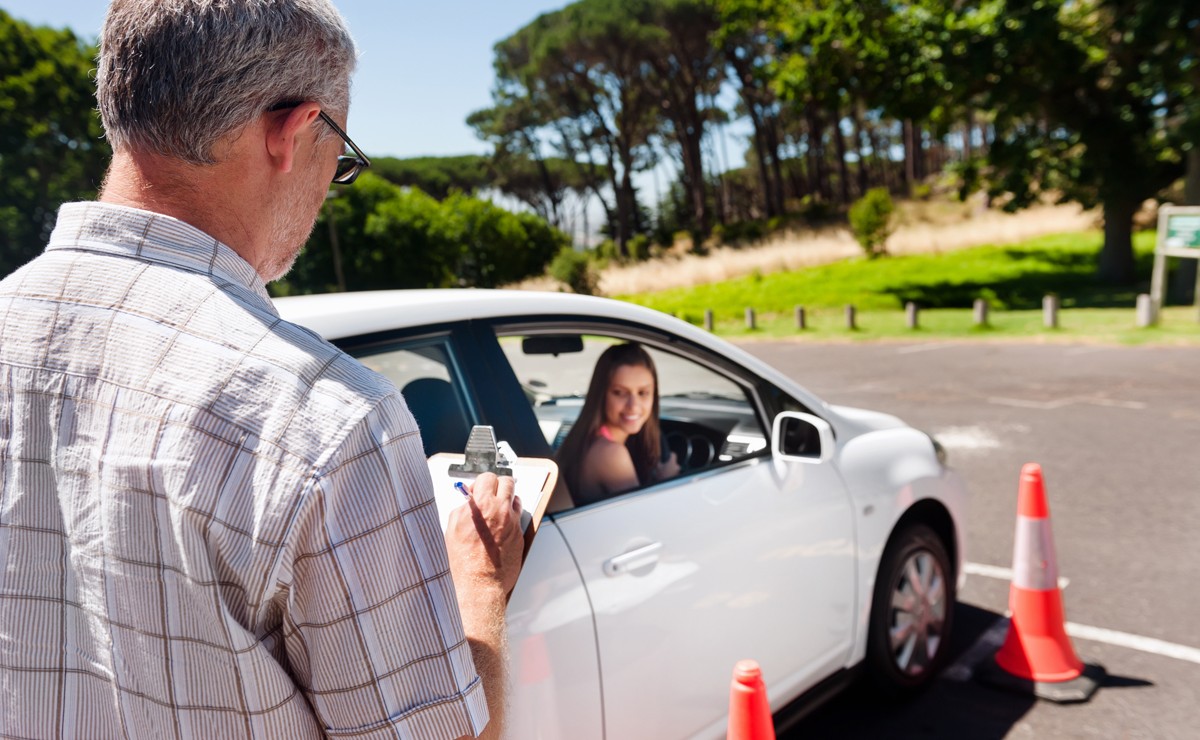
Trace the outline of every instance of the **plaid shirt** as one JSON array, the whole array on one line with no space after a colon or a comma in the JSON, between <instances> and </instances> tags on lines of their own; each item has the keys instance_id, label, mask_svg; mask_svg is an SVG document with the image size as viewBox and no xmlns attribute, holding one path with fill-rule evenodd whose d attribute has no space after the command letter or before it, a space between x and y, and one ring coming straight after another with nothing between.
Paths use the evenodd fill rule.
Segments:
<instances>
[{"instance_id":1,"label":"plaid shirt","mask_svg":"<svg viewBox=\"0 0 1200 740\"><path fill-rule=\"evenodd\" d=\"M464 636L418 430L394 386L310 332L279 319L256 272L232 250L191 226L169 217L100 203L65 204L46 253L0 282L0 735L25 737L286 738L308 737L419 738L478 734L488 719L483 691Z\"/></svg>"}]
</instances>

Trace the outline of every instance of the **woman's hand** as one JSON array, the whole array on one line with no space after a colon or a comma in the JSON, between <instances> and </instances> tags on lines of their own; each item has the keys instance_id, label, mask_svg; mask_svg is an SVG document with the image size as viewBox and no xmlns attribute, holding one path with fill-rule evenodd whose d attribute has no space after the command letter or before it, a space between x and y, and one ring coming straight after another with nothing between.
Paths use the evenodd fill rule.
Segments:
<instances>
[{"instance_id":1,"label":"woman's hand","mask_svg":"<svg viewBox=\"0 0 1200 740\"><path fill-rule=\"evenodd\" d=\"M681 468L679 464L675 453L671 452L667 460L663 461L656 466L655 475L656 480L665 480L676 476L681 472Z\"/></svg>"}]
</instances>

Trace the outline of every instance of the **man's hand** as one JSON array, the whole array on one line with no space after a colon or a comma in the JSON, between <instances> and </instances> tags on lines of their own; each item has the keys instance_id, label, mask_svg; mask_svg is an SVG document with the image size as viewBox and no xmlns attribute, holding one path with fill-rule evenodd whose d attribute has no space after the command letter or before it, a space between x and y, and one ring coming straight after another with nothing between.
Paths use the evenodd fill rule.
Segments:
<instances>
[{"instance_id":1,"label":"man's hand","mask_svg":"<svg viewBox=\"0 0 1200 740\"><path fill-rule=\"evenodd\" d=\"M514 587L522 564L523 540L520 524L521 504L514 494L514 480L510 477L498 478L489 472L477 478L468 488L470 495L465 504L451 512L446 533L446 543L453 579L458 590L490 590L497 587L506 598Z\"/></svg>"},{"instance_id":2,"label":"man's hand","mask_svg":"<svg viewBox=\"0 0 1200 740\"><path fill-rule=\"evenodd\" d=\"M522 563L524 541L520 526L521 504L514 494L514 480L510 477L499 478L487 472L479 476L471 487L469 499L451 513L446 534L447 552L465 633L471 648L473 660L482 680L491 719L480 740L497 740L504 736L507 688L506 667L508 663L506 613L507 598L516 583Z\"/></svg>"}]
</instances>

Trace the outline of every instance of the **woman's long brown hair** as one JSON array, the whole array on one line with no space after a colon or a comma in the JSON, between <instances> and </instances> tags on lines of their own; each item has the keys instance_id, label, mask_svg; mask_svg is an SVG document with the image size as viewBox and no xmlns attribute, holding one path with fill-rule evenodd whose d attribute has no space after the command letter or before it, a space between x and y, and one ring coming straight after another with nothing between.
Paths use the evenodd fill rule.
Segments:
<instances>
[{"instance_id":1,"label":"woman's long brown hair","mask_svg":"<svg viewBox=\"0 0 1200 740\"><path fill-rule=\"evenodd\" d=\"M659 399L658 376L653 359L640 344L631 342L610 346L597 360L581 412L555 456L564 480L577 503L581 503L578 498L581 463L591 442L603 423L606 395L616 370L623 366L640 366L649 369L654 381L654 395L651 413L640 431L626 440L641 485L646 485L650 480L661 453L661 436L659 424Z\"/></svg>"}]
</instances>

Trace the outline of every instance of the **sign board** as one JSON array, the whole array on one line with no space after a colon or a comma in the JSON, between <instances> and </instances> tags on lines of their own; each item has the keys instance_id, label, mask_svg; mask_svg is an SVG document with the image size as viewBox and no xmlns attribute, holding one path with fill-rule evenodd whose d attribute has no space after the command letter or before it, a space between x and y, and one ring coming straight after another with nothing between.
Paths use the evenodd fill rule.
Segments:
<instances>
[{"instance_id":1,"label":"sign board","mask_svg":"<svg viewBox=\"0 0 1200 740\"><path fill-rule=\"evenodd\" d=\"M1168 249L1179 249L1183 248L1200 250L1200 214L1176 213L1167 212L1163 246Z\"/></svg>"},{"instance_id":2,"label":"sign board","mask_svg":"<svg viewBox=\"0 0 1200 740\"><path fill-rule=\"evenodd\" d=\"M1164 304L1167 267L1167 257L1180 257L1200 260L1200 206L1178 206L1164 205L1159 210L1157 238L1151 285L1152 323L1157 323L1160 310ZM1198 276L1196 290L1197 303L1200 304L1200 278Z\"/></svg>"}]
</instances>

